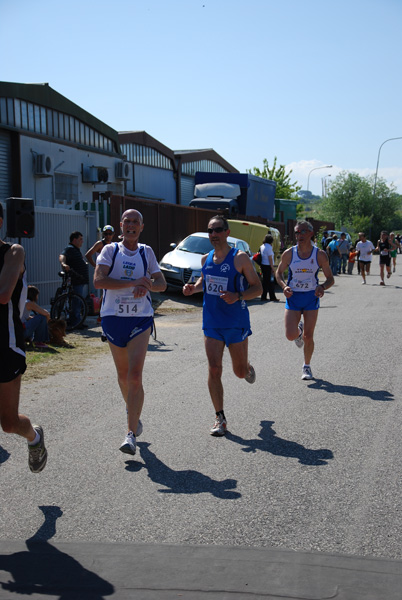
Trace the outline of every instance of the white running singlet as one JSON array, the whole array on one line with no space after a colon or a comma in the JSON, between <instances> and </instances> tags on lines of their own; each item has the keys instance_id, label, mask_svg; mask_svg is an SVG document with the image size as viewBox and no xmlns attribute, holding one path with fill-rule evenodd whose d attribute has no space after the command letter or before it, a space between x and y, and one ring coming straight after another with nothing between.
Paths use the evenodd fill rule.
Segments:
<instances>
[{"instance_id":1,"label":"white running singlet","mask_svg":"<svg viewBox=\"0 0 402 600\"><path fill-rule=\"evenodd\" d=\"M122 242L105 245L97 259L97 264L108 266L110 270L108 276L114 279L127 280L135 280L145 276L149 277L160 271L155 255L151 247L144 244L138 244L137 250L129 251ZM132 317L144 317L153 316L154 312L152 306L151 296L149 292L142 298L134 298L133 293L134 287L112 290L113 289L104 290L101 311L101 317L111 316Z\"/></svg>"},{"instance_id":2,"label":"white running singlet","mask_svg":"<svg viewBox=\"0 0 402 600\"><path fill-rule=\"evenodd\" d=\"M318 279L318 275L319 267L317 259L318 248L314 246L309 257L304 259L299 257L297 245L292 247L292 257L289 266L287 285L295 292L307 292L315 290L319 282Z\"/></svg>"}]
</instances>

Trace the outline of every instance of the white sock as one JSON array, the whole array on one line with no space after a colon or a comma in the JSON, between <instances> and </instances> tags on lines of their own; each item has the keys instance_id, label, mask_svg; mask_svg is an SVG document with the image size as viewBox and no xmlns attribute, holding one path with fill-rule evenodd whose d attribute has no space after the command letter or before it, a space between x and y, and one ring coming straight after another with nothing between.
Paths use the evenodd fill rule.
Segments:
<instances>
[{"instance_id":1,"label":"white sock","mask_svg":"<svg viewBox=\"0 0 402 600\"><path fill-rule=\"evenodd\" d=\"M40 436L38 432L35 430L36 431L36 435L34 440L30 442L28 440L28 445L32 446L38 444L40 440Z\"/></svg>"}]
</instances>

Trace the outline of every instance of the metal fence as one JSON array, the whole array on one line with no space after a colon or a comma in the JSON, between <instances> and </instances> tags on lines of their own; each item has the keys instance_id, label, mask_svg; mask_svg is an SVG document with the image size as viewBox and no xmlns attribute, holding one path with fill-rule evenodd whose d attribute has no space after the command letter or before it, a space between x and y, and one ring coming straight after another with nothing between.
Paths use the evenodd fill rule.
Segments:
<instances>
[{"instance_id":1,"label":"metal fence","mask_svg":"<svg viewBox=\"0 0 402 600\"><path fill-rule=\"evenodd\" d=\"M28 283L37 286L40 291L39 304L44 307L50 306L50 301L61 281L58 274L60 270L59 255L69 242L69 236L72 231L79 231L83 234L84 242L82 248L83 255L95 242L97 237L98 214L93 211L80 211L39 207L35 207L35 236L31 238L24 238L20 240L6 237L6 226L7 222L6 205L3 204L4 217L3 226L0 231L0 238L11 243L21 243L25 250L26 256L26 264ZM93 270L90 266L90 291L92 291L92 276Z\"/></svg>"}]
</instances>

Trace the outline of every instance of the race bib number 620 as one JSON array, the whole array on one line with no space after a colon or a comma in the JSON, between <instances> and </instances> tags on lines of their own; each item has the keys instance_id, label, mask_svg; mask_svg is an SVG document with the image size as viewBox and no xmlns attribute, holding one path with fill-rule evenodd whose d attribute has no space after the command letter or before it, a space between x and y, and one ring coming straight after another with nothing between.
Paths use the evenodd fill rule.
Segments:
<instances>
[{"instance_id":1,"label":"race bib number 620","mask_svg":"<svg viewBox=\"0 0 402 600\"><path fill-rule=\"evenodd\" d=\"M220 296L222 293L227 291L228 279L229 278L216 276L208 275L206 277L206 290L208 294L216 295Z\"/></svg>"}]
</instances>

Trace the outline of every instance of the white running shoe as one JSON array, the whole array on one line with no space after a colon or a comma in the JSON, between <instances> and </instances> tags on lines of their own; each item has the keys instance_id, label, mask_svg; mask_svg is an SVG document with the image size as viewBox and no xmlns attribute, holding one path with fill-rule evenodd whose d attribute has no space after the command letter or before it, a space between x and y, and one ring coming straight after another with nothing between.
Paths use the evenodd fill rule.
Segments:
<instances>
[{"instance_id":1,"label":"white running shoe","mask_svg":"<svg viewBox=\"0 0 402 600\"><path fill-rule=\"evenodd\" d=\"M366 285L366 281L364 279L361 284L364 285Z\"/></svg>"},{"instance_id":2,"label":"white running shoe","mask_svg":"<svg viewBox=\"0 0 402 600\"><path fill-rule=\"evenodd\" d=\"M131 455L135 455L136 451L136 438L133 434L132 432L128 432L123 443L120 447L120 451Z\"/></svg>"},{"instance_id":3,"label":"white running shoe","mask_svg":"<svg viewBox=\"0 0 402 600\"><path fill-rule=\"evenodd\" d=\"M304 344L303 336L303 332L304 326L302 321L301 320L298 326L299 332L300 332L298 338L297 338L294 340L296 345L298 348L302 348Z\"/></svg>"},{"instance_id":4,"label":"white running shoe","mask_svg":"<svg viewBox=\"0 0 402 600\"><path fill-rule=\"evenodd\" d=\"M310 366L308 366L304 365L303 367L301 380L309 380L313 379L313 375Z\"/></svg>"},{"instance_id":5,"label":"white running shoe","mask_svg":"<svg viewBox=\"0 0 402 600\"><path fill-rule=\"evenodd\" d=\"M141 420L142 419L139 419L136 432L136 437L138 437L142 434L143 430L143 426ZM126 413L128 417L128 411L126 407Z\"/></svg>"},{"instance_id":6,"label":"white running shoe","mask_svg":"<svg viewBox=\"0 0 402 600\"><path fill-rule=\"evenodd\" d=\"M217 415L213 426L210 431L211 436L224 436L227 430L227 423L226 418L225 418L221 415Z\"/></svg>"}]
</instances>

